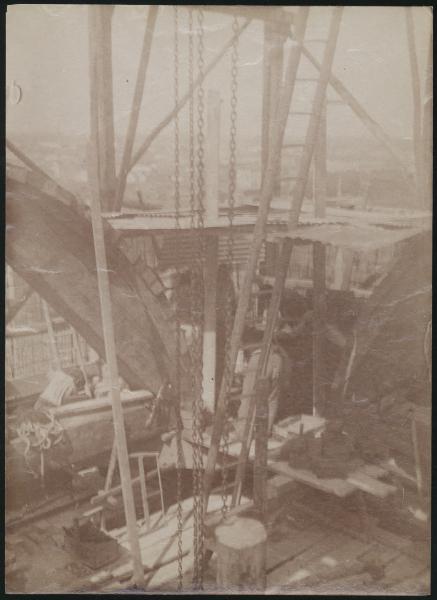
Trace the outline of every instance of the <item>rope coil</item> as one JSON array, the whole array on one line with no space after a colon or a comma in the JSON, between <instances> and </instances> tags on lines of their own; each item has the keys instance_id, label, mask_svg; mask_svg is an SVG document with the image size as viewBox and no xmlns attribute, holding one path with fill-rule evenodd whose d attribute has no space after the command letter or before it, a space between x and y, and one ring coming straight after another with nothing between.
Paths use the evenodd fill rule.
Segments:
<instances>
[{"instance_id":1,"label":"rope coil","mask_svg":"<svg viewBox=\"0 0 437 600\"><path fill-rule=\"evenodd\" d=\"M23 419L15 429L18 437L25 445L23 454L27 465L33 471L29 463L30 454L33 449L42 453L48 450L62 441L65 431L61 424L58 422L52 412L48 410L40 410L41 415L48 419L48 423L43 423L30 415L22 417Z\"/></svg>"}]
</instances>

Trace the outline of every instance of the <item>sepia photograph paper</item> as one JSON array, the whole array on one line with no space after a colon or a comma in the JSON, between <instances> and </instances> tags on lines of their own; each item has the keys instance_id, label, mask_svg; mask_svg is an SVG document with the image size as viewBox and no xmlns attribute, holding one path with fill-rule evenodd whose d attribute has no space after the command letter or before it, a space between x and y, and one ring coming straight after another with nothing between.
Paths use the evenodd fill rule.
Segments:
<instances>
[{"instance_id":1,"label":"sepia photograph paper","mask_svg":"<svg viewBox=\"0 0 437 600\"><path fill-rule=\"evenodd\" d=\"M432 266L433 6L345 6L9 4L6 13L5 450L5 591L9 594L140 594L430 595Z\"/></svg>"}]
</instances>

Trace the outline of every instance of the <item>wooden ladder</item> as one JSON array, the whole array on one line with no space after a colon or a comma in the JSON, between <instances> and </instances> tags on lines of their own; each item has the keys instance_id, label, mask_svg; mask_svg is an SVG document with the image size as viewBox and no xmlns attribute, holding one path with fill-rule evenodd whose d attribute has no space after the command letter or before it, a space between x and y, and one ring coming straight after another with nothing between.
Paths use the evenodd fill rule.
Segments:
<instances>
[{"instance_id":1,"label":"wooden ladder","mask_svg":"<svg viewBox=\"0 0 437 600\"><path fill-rule=\"evenodd\" d=\"M261 353L250 404L236 476L232 502L232 507L240 502L243 482L246 469L255 426L255 415L257 411L257 401L262 403L264 399L263 388L272 339L279 313L279 308L291 258L293 244L290 238L286 237L279 243L280 247L279 256L275 268L274 282L261 349ZM318 134L320 123L322 118L327 89L335 52L343 8L335 7L332 11L328 34L325 40L317 40L325 45L321 71L316 81L316 87L310 110L305 113L309 118L304 145L300 146L301 154L295 182L292 191L292 204L289 219L288 229L292 230L297 227ZM255 469L266 472L267 462L267 455L265 451L267 439L263 440L262 435L258 435L255 442ZM304 45L306 41L305 36L306 26L297 38L296 43ZM295 72L295 81L299 81L297 75L301 61L300 59ZM290 110L288 115L298 113Z\"/></svg>"},{"instance_id":2,"label":"wooden ladder","mask_svg":"<svg viewBox=\"0 0 437 600\"><path fill-rule=\"evenodd\" d=\"M252 250L248 260L245 279L240 293L231 340L230 367L233 371L244 325L244 321L260 248L264 240L269 209L275 186L275 180L284 140L284 134L291 108L299 66L302 60L309 12L309 7L301 7L297 15L293 41L290 51L285 75L278 98L276 113L276 126L269 149L269 154L261 191L258 214L253 237ZM289 231L295 229L298 223L310 167L313 155L337 42L343 7L333 7L327 37L324 41L324 54L309 115L305 141L301 149L298 169L292 193L292 200L288 226ZM242 485L254 429L256 400L262 391L272 338L278 315L280 301L284 287L292 250L292 240L286 237L279 242L280 248L279 257L276 263L274 283L254 386L255 393L251 397L249 412L244 433L232 502L233 507L240 502ZM205 506L206 508L224 422L226 390L222 387L217 404L216 419L214 425L205 473ZM267 444L267 438L263 441L257 437L256 444L256 454L266 464L266 453L261 448Z\"/></svg>"}]
</instances>

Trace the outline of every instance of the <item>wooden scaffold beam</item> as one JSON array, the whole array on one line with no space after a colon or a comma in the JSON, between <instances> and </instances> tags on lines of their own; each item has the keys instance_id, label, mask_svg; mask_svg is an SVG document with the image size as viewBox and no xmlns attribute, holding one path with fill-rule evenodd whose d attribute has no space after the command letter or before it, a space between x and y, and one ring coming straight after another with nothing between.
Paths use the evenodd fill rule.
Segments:
<instances>
[{"instance_id":1,"label":"wooden scaffold beam","mask_svg":"<svg viewBox=\"0 0 437 600\"><path fill-rule=\"evenodd\" d=\"M329 78L329 83L340 97L351 109L367 128L381 144L385 146L393 158L406 172L407 166L403 158L399 153L388 134L384 130L380 124L375 121L352 93L347 88L335 74L331 72ZM321 64L305 46L302 51L305 56L319 72L321 69Z\"/></svg>"},{"instance_id":2,"label":"wooden scaffold beam","mask_svg":"<svg viewBox=\"0 0 437 600\"><path fill-rule=\"evenodd\" d=\"M146 26L138 69L136 82L130 116L118 179L117 194L115 206L115 210L120 210L125 189L129 168L131 161L133 148L143 96L144 88L151 50L153 38L159 7L151 4L148 9L148 13Z\"/></svg>"},{"instance_id":3,"label":"wooden scaffold beam","mask_svg":"<svg viewBox=\"0 0 437 600\"><path fill-rule=\"evenodd\" d=\"M108 132L113 131L113 123L107 123L106 119L113 120L111 111L102 111L101 105L103 88L111 82L111 98L110 103L112 107L112 76L107 70L110 64L101 55L110 44L110 17L114 7L100 6L89 6L90 61L91 121L92 162L90 166L92 191L91 214L102 322L106 360L109 369L114 430L126 522L133 565L133 572L135 584L140 587L144 587L144 576L138 534L134 499L120 389L109 281L101 206L110 206L115 194L115 169L112 161L114 148L108 147L108 139L104 137L102 149L101 126ZM102 181L102 175L108 172L114 176Z\"/></svg>"},{"instance_id":4,"label":"wooden scaffold beam","mask_svg":"<svg viewBox=\"0 0 437 600\"><path fill-rule=\"evenodd\" d=\"M421 127L421 96L419 70L417 57L414 24L412 7L405 7L405 12L407 35L410 65L413 103L413 138L414 148L415 166L416 184L418 192L420 198L423 198L422 187L423 189L422 156Z\"/></svg>"},{"instance_id":5,"label":"wooden scaffold beam","mask_svg":"<svg viewBox=\"0 0 437 600\"><path fill-rule=\"evenodd\" d=\"M97 156L89 157L89 161L97 160L97 183L103 211L112 211L115 205L116 183L114 133L112 58L112 39L111 30L114 5L90 5L89 9L90 31L89 41L90 55L90 86L91 108L91 128L94 128L93 136L96 141L96 146L90 153L97 152Z\"/></svg>"},{"instance_id":6,"label":"wooden scaffold beam","mask_svg":"<svg viewBox=\"0 0 437 600\"><path fill-rule=\"evenodd\" d=\"M320 243L313 243L313 250L313 359L313 414L323 416L325 404L324 383L324 346L326 319L326 247ZM315 193L314 202L314 214L316 218L324 218L326 214L327 170L327 124L326 103L325 99L319 124L317 141L314 152Z\"/></svg>"}]
</instances>

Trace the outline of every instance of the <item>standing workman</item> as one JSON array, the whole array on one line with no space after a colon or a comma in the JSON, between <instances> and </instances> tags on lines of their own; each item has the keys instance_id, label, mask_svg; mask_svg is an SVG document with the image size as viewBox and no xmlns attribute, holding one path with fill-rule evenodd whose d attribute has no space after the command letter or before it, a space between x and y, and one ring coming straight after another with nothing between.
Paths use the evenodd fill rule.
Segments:
<instances>
[{"instance_id":1,"label":"standing workman","mask_svg":"<svg viewBox=\"0 0 437 600\"><path fill-rule=\"evenodd\" d=\"M246 422L248 417L250 402L255 390L256 374L261 353L261 344L263 335L262 331L255 330L247 335L252 338L253 342L246 347L246 352L249 351L250 355L244 373L241 401L235 426L238 439L243 436ZM275 421L278 409L281 384L281 377L284 366L284 360L277 344L273 341L270 351L266 369L265 376L269 382L267 402L268 408L268 434L270 435Z\"/></svg>"}]
</instances>

